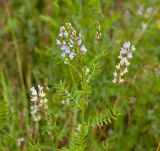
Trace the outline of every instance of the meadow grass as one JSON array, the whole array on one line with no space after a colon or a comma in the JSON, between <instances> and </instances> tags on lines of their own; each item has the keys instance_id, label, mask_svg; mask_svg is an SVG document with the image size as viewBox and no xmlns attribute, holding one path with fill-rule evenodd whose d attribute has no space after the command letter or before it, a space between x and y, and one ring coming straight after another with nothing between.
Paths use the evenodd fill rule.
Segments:
<instances>
[{"instance_id":1,"label":"meadow grass","mask_svg":"<svg viewBox=\"0 0 160 151\"><path fill-rule=\"evenodd\" d=\"M160 42L160 20L159 16L160 10L160 4L159 0L143 0L127 1L119 0L53 0L35 0L31 1L25 0L0 0L0 14L1 12L0 29L0 150L5 151L13 151L17 150L26 151L52 151L56 150L81 151L85 150L90 151L158 151L160 142ZM130 61L130 65L122 83L113 82L115 68L119 61L118 57L120 53L122 45L129 40L134 45L136 49L133 53ZM56 40L64 37L59 36L60 28L64 25L68 33L71 29L67 27L66 23L70 23L77 33L73 35L74 47L75 53L62 55L62 53L67 50L56 44ZM41 107L35 110L38 104ZM82 35L79 38L78 32ZM36 100L36 106L33 100ZM70 39L66 39L66 43ZM78 40L81 39L82 43Z\"/></svg>"}]
</instances>

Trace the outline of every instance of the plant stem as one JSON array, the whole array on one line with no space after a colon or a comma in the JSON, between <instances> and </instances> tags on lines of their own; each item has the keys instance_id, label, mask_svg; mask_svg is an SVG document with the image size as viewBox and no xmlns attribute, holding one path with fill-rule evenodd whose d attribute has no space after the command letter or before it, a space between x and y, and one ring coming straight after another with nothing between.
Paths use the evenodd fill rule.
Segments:
<instances>
[{"instance_id":1,"label":"plant stem","mask_svg":"<svg viewBox=\"0 0 160 151\"><path fill-rule=\"evenodd\" d=\"M76 88L75 81L74 80L72 72L70 67L69 65L69 69L73 83L75 90Z\"/></svg>"},{"instance_id":2,"label":"plant stem","mask_svg":"<svg viewBox=\"0 0 160 151\"><path fill-rule=\"evenodd\" d=\"M81 114L82 118L81 116L82 120L81 122L83 122L81 124L82 129L81 133L82 131L81 136L81 140L85 139L84 138L85 132L84 134L85 122L85 95L82 96L81 110L82 113ZM83 148L83 142L81 145L81 148ZM82 90L83 88L83 81L82 83Z\"/></svg>"},{"instance_id":3,"label":"plant stem","mask_svg":"<svg viewBox=\"0 0 160 151\"><path fill-rule=\"evenodd\" d=\"M74 127L76 125L77 117L77 111L76 108L73 112L73 127ZM76 86L73 75L70 65L69 64L69 69L73 83L75 91L76 90ZM74 133L74 128L73 128L72 129L72 134L71 135L75 134Z\"/></svg>"},{"instance_id":4,"label":"plant stem","mask_svg":"<svg viewBox=\"0 0 160 151\"><path fill-rule=\"evenodd\" d=\"M82 96L82 132L84 135L84 127L85 121L84 117L85 111L85 98L86 97Z\"/></svg>"},{"instance_id":5,"label":"plant stem","mask_svg":"<svg viewBox=\"0 0 160 151\"><path fill-rule=\"evenodd\" d=\"M82 100L81 105L81 113L82 111L81 115L81 119L82 133L82 138L84 136L84 132L85 120L85 96L86 95L82 94L82 98L81 102ZM81 64L81 75L82 73L81 82L81 90L83 91L84 86L85 84L84 75L83 71L84 73L83 69L82 60L82 58L80 58L81 62L80 60Z\"/></svg>"}]
</instances>

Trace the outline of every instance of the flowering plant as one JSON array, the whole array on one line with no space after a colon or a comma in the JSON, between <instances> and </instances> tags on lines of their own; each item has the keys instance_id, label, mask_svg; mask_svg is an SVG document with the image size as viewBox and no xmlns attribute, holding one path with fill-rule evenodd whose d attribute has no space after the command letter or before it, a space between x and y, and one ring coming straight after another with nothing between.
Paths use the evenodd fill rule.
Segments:
<instances>
[{"instance_id":1,"label":"flowering plant","mask_svg":"<svg viewBox=\"0 0 160 151\"><path fill-rule=\"evenodd\" d=\"M113 82L114 83L118 82L121 83L124 81L123 77L128 71L128 67L130 64L129 60L132 58L132 54L135 50L135 49L134 45L131 45L129 41L124 43L122 49L121 47L120 55L118 57L120 60L120 62L116 65L116 69L114 73L113 72L114 77Z\"/></svg>"}]
</instances>

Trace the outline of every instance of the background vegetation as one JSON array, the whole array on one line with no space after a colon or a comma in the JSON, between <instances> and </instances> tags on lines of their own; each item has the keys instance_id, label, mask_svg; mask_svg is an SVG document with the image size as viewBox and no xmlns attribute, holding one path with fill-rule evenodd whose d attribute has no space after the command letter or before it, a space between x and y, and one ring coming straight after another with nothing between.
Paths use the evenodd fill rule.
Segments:
<instances>
[{"instance_id":1,"label":"background vegetation","mask_svg":"<svg viewBox=\"0 0 160 151\"><path fill-rule=\"evenodd\" d=\"M100 43L99 53L104 50L108 53L101 61L101 73L92 83L93 89L90 96L89 105L87 109L88 113L95 111L95 113L113 105L116 101L118 108L119 116L111 124L93 128L90 130L87 150L92 151L100 151L104 150L115 151L153 151L158 150L158 145L160 141L160 35L160 13L159 8L160 4L159 0L83 0L22 0L0 0L0 76L0 150L4 151L25 150L42 150L47 151L66 146L70 141L69 137L71 128L72 111L67 109L67 107L59 106L57 102L56 86L61 80L72 81L69 71L63 63L57 64L60 51L56 44L56 38L58 37L59 27L63 25L67 22L71 22L74 26L83 36L89 55L92 56L94 44L93 38L96 30L96 22L98 19L101 25L102 39ZM36 141L29 139L32 132L33 119L30 114L30 88L37 85L39 83L49 88L47 95L49 107L58 119L59 128L54 129L54 125L46 126L45 122L41 122L41 133ZM128 40L135 44L136 51L133 55L126 82L120 85L113 85L112 80L118 54L123 43ZM25 140L22 146L17 146L17 139L23 136Z\"/></svg>"}]
</instances>

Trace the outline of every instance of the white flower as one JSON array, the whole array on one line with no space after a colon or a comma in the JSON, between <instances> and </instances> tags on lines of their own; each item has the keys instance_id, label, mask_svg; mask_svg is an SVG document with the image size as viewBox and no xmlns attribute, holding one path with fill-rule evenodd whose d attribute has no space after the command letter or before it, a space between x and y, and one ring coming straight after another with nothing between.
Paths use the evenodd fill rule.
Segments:
<instances>
[{"instance_id":1,"label":"white flower","mask_svg":"<svg viewBox=\"0 0 160 151\"><path fill-rule=\"evenodd\" d=\"M132 57L132 53L128 53L127 58L131 59Z\"/></svg>"},{"instance_id":2,"label":"white flower","mask_svg":"<svg viewBox=\"0 0 160 151\"><path fill-rule=\"evenodd\" d=\"M74 51L70 53L69 56L70 60L74 60L73 59L76 55Z\"/></svg>"},{"instance_id":3,"label":"white flower","mask_svg":"<svg viewBox=\"0 0 160 151\"><path fill-rule=\"evenodd\" d=\"M115 82L117 81L115 77L112 81L113 83L117 83Z\"/></svg>"},{"instance_id":4,"label":"white flower","mask_svg":"<svg viewBox=\"0 0 160 151\"><path fill-rule=\"evenodd\" d=\"M38 89L39 91L43 91L43 87L42 86L38 84Z\"/></svg>"},{"instance_id":5,"label":"white flower","mask_svg":"<svg viewBox=\"0 0 160 151\"><path fill-rule=\"evenodd\" d=\"M44 101L45 105L48 101L48 99L45 98Z\"/></svg>"},{"instance_id":6,"label":"white flower","mask_svg":"<svg viewBox=\"0 0 160 151\"><path fill-rule=\"evenodd\" d=\"M40 97L45 97L46 94L44 93L43 88L42 86L38 85L38 92Z\"/></svg>"},{"instance_id":7,"label":"white flower","mask_svg":"<svg viewBox=\"0 0 160 151\"><path fill-rule=\"evenodd\" d=\"M120 56L121 55L126 54L127 53L127 49L121 48Z\"/></svg>"},{"instance_id":8,"label":"white flower","mask_svg":"<svg viewBox=\"0 0 160 151\"><path fill-rule=\"evenodd\" d=\"M120 63L123 67L124 64L128 64L128 61L126 57L123 57L120 62Z\"/></svg>"},{"instance_id":9,"label":"white flower","mask_svg":"<svg viewBox=\"0 0 160 151\"><path fill-rule=\"evenodd\" d=\"M57 45L61 46L61 44L60 40L57 39L56 42Z\"/></svg>"},{"instance_id":10,"label":"white flower","mask_svg":"<svg viewBox=\"0 0 160 151\"><path fill-rule=\"evenodd\" d=\"M124 72L120 72L120 76L123 76L124 74Z\"/></svg>"},{"instance_id":11,"label":"white flower","mask_svg":"<svg viewBox=\"0 0 160 151\"><path fill-rule=\"evenodd\" d=\"M17 141L17 145L20 146L22 145L24 141L24 137L19 137Z\"/></svg>"},{"instance_id":12,"label":"white flower","mask_svg":"<svg viewBox=\"0 0 160 151\"><path fill-rule=\"evenodd\" d=\"M113 73L114 77L117 77L117 72L116 71Z\"/></svg>"},{"instance_id":13,"label":"white flower","mask_svg":"<svg viewBox=\"0 0 160 151\"><path fill-rule=\"evenodd\" d=\"M65 99L64 101L63 99L61 103L64 105L68 105L70 102L70 100L69 99Z\"/></svg>"},{"instance_id":14,"label":"white flower","mask_svg":"<svg viewBox=\"0 0 160 151\"><path fill-rule=\"evenodd\" d=\"M125 62L126 66L129 66L130 64L131 63L127 61Z\"/></svg>"},{"instance_id":15,"label":"white flower","mask_svg":"<svg viewBox=\"0 0 160 151\"><path fill-rule=\"evenodd\" d=\"M74 44L74 43L72 39L70 39L70 44Z\"/></svg>"},{"instance_id":16,"label":"white flower","mask_svg":"<svg viewBox=\"0 0 160 151\"><path fill-rule=\"evenodd\" d=\"M31 114L33 115L37 114L39 110L37 105L36 104L33 106L31 106Z\"/></svg>"},{"instance_id":17,"label":"white flower","mask_svg":"<svg viewBox=\"0 0 160 151\"><path fill-rule=\"evenodd\" d=\"M34 121L37 122L41 120L41 116L39 115L34 117Z\"/></svg>"},{"instance_id":18,"label":"white flower","mask_svg":"<svg viewBox=\"0 0 160 151\"><path fill-rule=\"evenodd\" d=\"M119 71L120 67L120 62L117 66L116 64L116 67Z\"/></svg>"},{"instance_id":19,"label":"white flower","mask_svg":"<svg viewBox=\"0 0 160 151\"><path fill-rule=\"evenodd\" d=\"M35 88L33 87L30 89L33 96L36 96L37 94L37 92Z\"/></svg>"},{"instance_id":20,"label":"white flower","mask_svg":"<svg viewBox=\"0 0 160 151\"><path fill-rule=\"evenodd\" d=\"M40 98L41 97L45 97L46 94L42 91L40 92L39 93Z\"/></svg>"},{"instance_id":21,"label":"white flower","mask_svg":"<svg viewBox=\"0 0 160 151\"><path fill-rule=\"evenodd\" d=\"M119 83L125 82L124 81L120 76Z\"/></svg>"},{"instance_id":22,"label":"white flower","mask_svg":"<svg viewBox=\"0 0 160 151\"><path fill-rule=\"evenodd\" d=\"M31 99L31 101L36 102L38 99L38 97L36 96L32 96Z\"/></svg>"},{"instance_id":23,"label":"white flower","mask_svg":"<svg viewBox=\"0 0 160 151\"><path fill-rule=\"evenodd\" d=\"M124 74L128 72L128 69L126 67L123 72L124 72Z\"/></svg>"},{"instance_id":24,"label":"white flower","mask_svg":"<svg viewBox=\"0 0 160 151\"><path fill-rule=\"evenodd\" d=\"M80 131L82 126L80 125L82 124L78 124L77 128L75 129L78 131Z\"/></svg>"},{"instance_id":25,"label":"white flower","mask_svg":"<svg viewBox=\"0 0 160 151\"><path fill-rule=\"evenodd\" d=\"M120 63L123 67L124 65L129 66L130 64L130 63L126 57L123 57L120 62Z\"/></svg>"},{"instance_id":26,"label":"white flower","mask_svg":"<svg viewBox=\"0 0 160 151\"><path fill-rule=\"evenodd\" d=\"M34 121L37 122L41 119L41 114L40 116L41 111L48 109L47 101L48 101L45 97L46 93L44 91L42 86L40 85L38 85L38 92L33 86L31 89L31 101L34 103L33 106L30 107L31 111L31 115L32 115Z\"/></svg>"},{"instance_id":27,"label":"white flower","mask_svg":"<svg viewBox=\"0 0 160 151\"><path fill-rule=\"evenodd\" d=\"M83 45L82 44L81 49L82 54L85 54L87 51L86 47Z\"/></svg>"},{"instance_id":28,"label":"white flower","mask_svg":"<svg viewBox=\"0 0 160 151\"><path fill-rule=\"evenodd\" d=\"M48 100L45 98L46 99L41 99L39 102L41 107L42 106L46 104Z\"/></svg>"}]
</instances>

